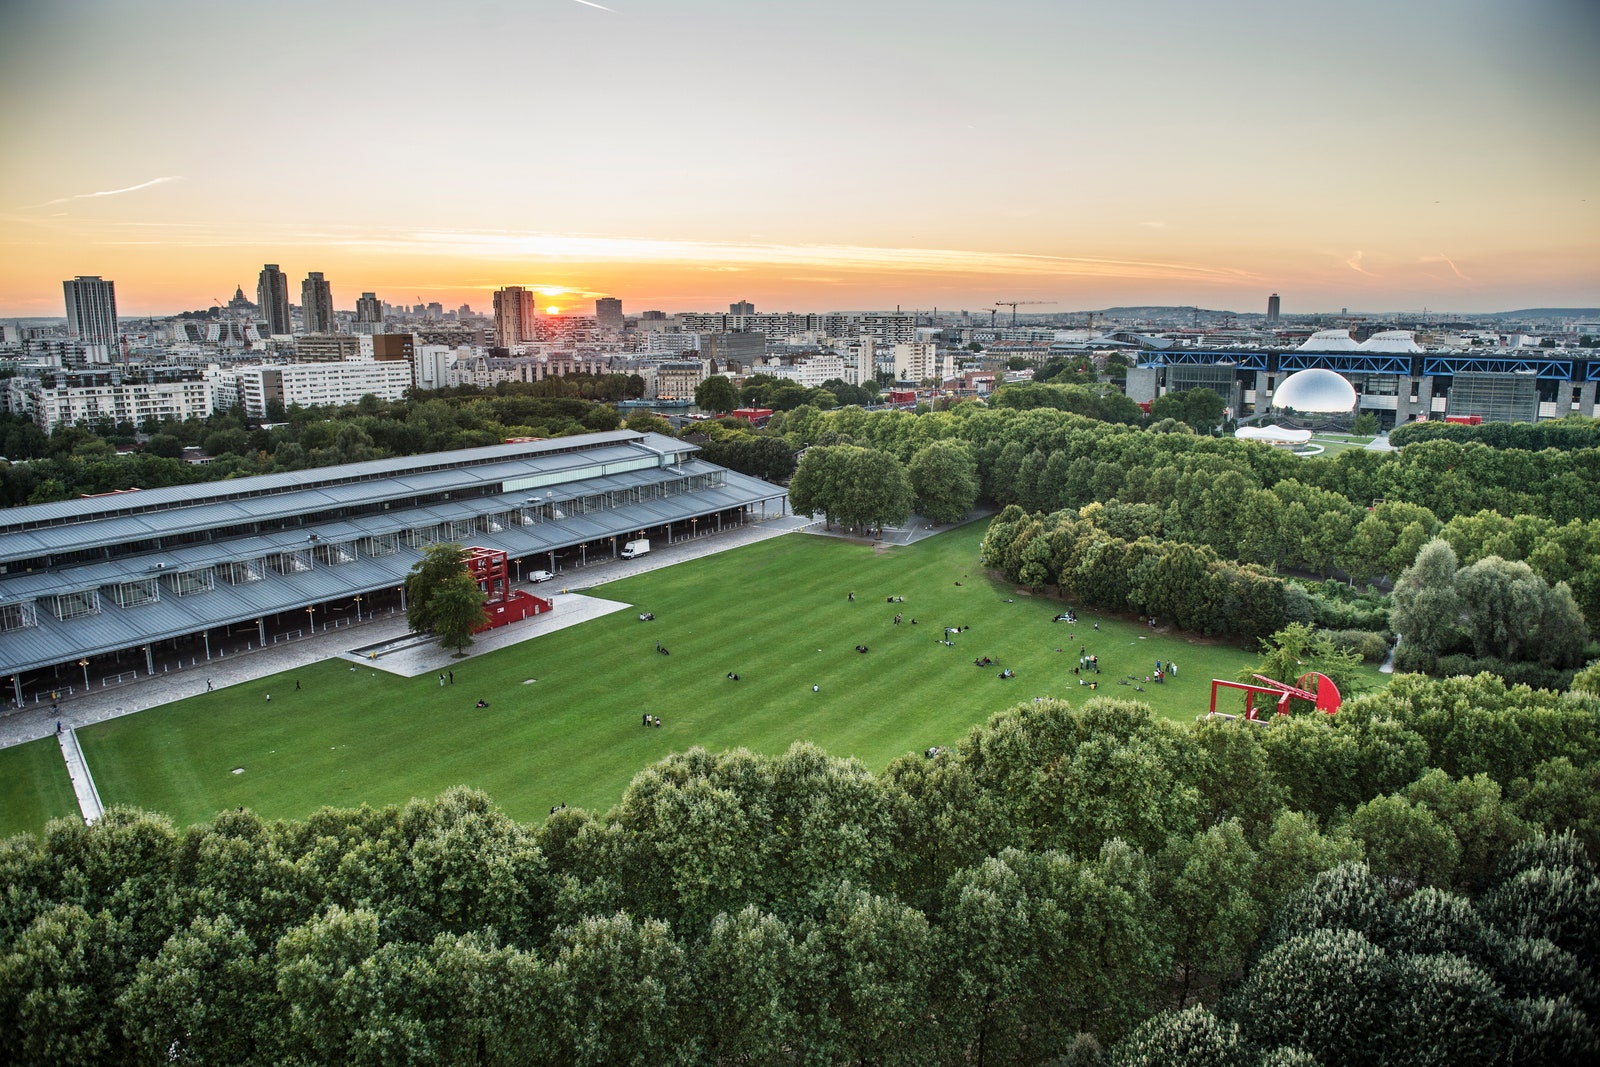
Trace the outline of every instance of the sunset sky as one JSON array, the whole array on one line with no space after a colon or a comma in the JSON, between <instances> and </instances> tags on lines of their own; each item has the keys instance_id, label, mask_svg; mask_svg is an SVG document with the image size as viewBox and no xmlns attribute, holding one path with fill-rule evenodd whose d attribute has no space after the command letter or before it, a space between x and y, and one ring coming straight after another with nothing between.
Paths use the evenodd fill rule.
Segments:
<instances>
[{"instance_id":1,"label":"sunset sky","mask_svg":"<svg viewBox=\"0 0 1600 1067\"><path fill-rule=\"evenodd\" d=\"M1285 313L1351 309L1490 311L1532 306L1600 306L1600 5L1591 0L1212 0L605 0L322 0L248 4L215 0L8 0L1 4L0 316L63 315L62 279L85 273L114 279L123 315L170 313L253 292L262 263L281 263L296 301L306 272L324 271L340 309L369 289L395 304L430 300L488 310L492 289L513 283L551 290L539 300L591 313L595 296L621 296L625 310L717 310L745 298L762 310L985 309L998 299L1051 301L1042 311L1179 303L1257 312L1279 291Z\"/></svg>"}]
</instances>

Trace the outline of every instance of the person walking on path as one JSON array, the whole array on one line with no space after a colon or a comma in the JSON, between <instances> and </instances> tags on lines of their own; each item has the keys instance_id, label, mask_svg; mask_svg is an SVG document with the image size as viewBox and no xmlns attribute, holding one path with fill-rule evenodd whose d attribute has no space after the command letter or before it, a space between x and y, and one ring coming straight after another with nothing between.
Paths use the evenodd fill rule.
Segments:
<instances>
[{"instance_id":1,"label":"person walking on path","mask_svg":"<svg viewBox=\"0 0 1600 1067\"><path fill-rule=\"evenodd\" d=\"M208 678L206 685L206 691L209 692L213 691L213 685L212 680Z\"/></svg>"}]
</instances>

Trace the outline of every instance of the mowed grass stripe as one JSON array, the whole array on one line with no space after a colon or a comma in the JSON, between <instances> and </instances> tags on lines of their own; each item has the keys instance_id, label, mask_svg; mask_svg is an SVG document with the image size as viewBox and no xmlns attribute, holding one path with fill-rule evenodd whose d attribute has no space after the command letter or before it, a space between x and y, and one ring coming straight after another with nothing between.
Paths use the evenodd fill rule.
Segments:
<instances>
[{"instance_id":1,"label":"mowed grass stripe","mask_svg":"<svg viewBox=\"0 0 1600 1067\"><path fill-rule=\"evenodd\" d=\"M80 811L57 739L53 736L0 750L0 839L21 832L39 832L50 819L61 817L80 817Z\"/></svg>"},{"instance_id":2,"label":"mowed grass stripe","mask_svg":"<svg viewBox=\"0 0 1600 1067\"><path fill-rule=\"evenodd\" d=\"M894 550L802 534L786 536L601 586L594 595L633 604L632 609L498 651L453 662L456 683L440 687L436 674L403 680L335 661L211 693L79 731L104 800L168 812L179 824L205 820L218 810L243 805L270 817L302 817L322 805L390 804L462 784L484 789L513 817L534 820L558 803L603 810L617 801L633 776L653 761L693 746L777 753L802 740L880 770L896 755L953 743L996 711L1041 695L1087 698L1071 673L1080 643L1101 654L1100 695L1144 699L1160 714L1187 719L1205 710L1211 675L1231 676L1256 657L1233 648L1196 644L1086 612L1078 625L1050 622L1062 603L983 578L976 563L985 524L978 523ZM1114 680L1177 656L1183 680L1137 693ZM939 644L945 626L971 626L948 647ZM662 717L661 729L640 726L645 712ZM972 659L986 655L997 660L994 668L976 669ZM996 678L1002 665L1016 670L1013 681ZM638 622L638 611L655 611L656 622Z\"/></svg>"}]
</instances>

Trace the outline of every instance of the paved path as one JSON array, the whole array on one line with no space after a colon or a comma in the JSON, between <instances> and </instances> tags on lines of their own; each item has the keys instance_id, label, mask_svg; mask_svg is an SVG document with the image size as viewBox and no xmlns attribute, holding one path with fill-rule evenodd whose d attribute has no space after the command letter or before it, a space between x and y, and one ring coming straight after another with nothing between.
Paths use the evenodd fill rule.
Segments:
<instances>
[{"instance_id":1,"label":"paved path","mask_svg":"<svg viewBox=\"0 0 1600 1067\"><path fill-rule=\"evenodd\" d=\"M74 730L64 727L57 736L82 815L86 823L93 823L103 815L103 807Z\"/></svg>"},{"instance_id":2,"label":"paved path","mask_svg":"<svg viewBox=\"0 0 1600 1067\"><path fill-rule=\"evenodd\" d=\"M434 642L426 642L370 660L352 650L405 639L409 631L403 616L386 616L249 652L218 657L204 666L138 680L61 700L58 712L43 704L0 714L0 749L52 735L59 720L67 731L196 695L210 686L220 689L332 658L344 658L407 676L448 669L461 662ZM557 610L475 638L467 657L502 648L627 606L577 594L579 590L774 537L802 528L811 520L807 517L781 516L666 546L657 540L650 554L635 560L605 560L565 573L549 583L523 587L555 601Z\"/></svg>"}]
</instances>

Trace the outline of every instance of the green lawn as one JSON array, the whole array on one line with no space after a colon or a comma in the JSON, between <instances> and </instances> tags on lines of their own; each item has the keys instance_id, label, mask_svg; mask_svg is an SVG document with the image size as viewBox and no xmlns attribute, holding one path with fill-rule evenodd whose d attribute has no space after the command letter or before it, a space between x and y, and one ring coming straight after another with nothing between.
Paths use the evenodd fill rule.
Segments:
<instances>
[{"instance_id":1,"label":"green lawn","mask_svg":"<svg viewBox=\"0 0 1600 1067\"><path fill-rule=\"evenodd\" d=\"M60 817L78 817L80 813L57 739L49 737L0 750L0 839L19 832L39 832L49 820Z\"/></svg>"},{"instance_id":2,"label":"green lawn","mask_svg":"<svg viewBox=\"0 0 1600 1067\"><path fill-rule=\"evenodd\" d=\"M1212 674L1231 675L1255 658L1235 649L1155 634L1135 622L1083 616L1078 625L1051 622L1062 602L984 579L975 564L985 524L978 522L909 547L886 549L805 535L786 536L598 587L593 593L638 607L456 664L454 686L440 688L433 673L407 681L334 661L95 725L79 733L103 800L168 812L179 824L205 820L219 809L244 804L269 817L301 817L321 806L395 803L464 783L488 791L513 818L536 819L560 802L604 811L640 769L669 753L697 745L778 753L797 740L813 741L834 755L858 757L876 771L900 754L952 743L996 711L1040 695L1085 698L1072 673L1080 645L1101 657L1098 695L1138 696L1164 715L1188 719L1205 710ZM1139 694L1116 680L1177 657L1181 678ZM969 627L947 647L939 643L945 625ZM662 717L661 729L641 727L644 712ZM986 654L998 665L980 670L972 660ZM656 622L638 622L637 610L655 611ZM1015 670L1014 680L996 678L1001 665Z\"/></svg>"}]
</instances>

